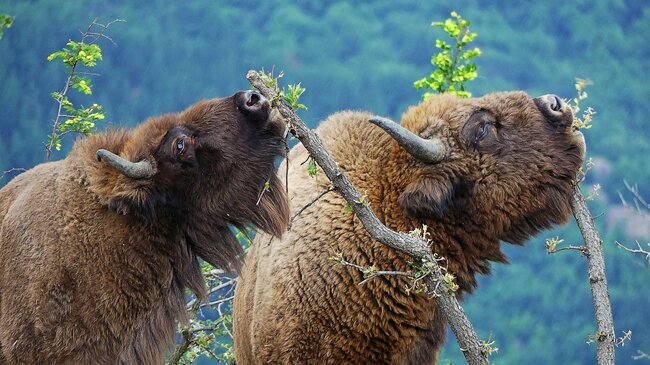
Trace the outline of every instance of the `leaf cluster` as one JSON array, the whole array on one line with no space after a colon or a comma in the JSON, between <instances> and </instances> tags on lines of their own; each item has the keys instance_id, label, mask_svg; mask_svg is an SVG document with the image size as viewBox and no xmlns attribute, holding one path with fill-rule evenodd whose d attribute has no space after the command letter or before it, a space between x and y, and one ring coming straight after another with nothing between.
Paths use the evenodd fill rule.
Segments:
<instances>
[{"instance_id":1,"label":"leaf cluster","mask_svg":"<svg viewBox=\"0 0 650 365\"><path fill-rule=\"evenodd\" d=\"M477 34L469 29L470 21L464 19L455 12L451 12L451 17L442 22L432 22L432 26L442 29L451 40L449 42L439 38L435 40L435 47L441 51L433 55L431 62L434 68L430 75L414 82L414 87L419 90L423 88L438 93L451 93L465 98L471 97L471 93L465 89L465 83L477 77L477 66L473 59L481 54L480 48L476 47L468 49L468 45L476 38ZM426 92L424 96L425 101L432 93Z\"/></svg>"},{"instance_id":2,"label":"leaf cluster","mask_svg":"<svg viewBox=\"0 0 650 365\"><path fill-rule=\"evenodd\" d=\"M305 105L298 102L299 99L306 89L302 87L300 83L296 84L291 84L287 86L287 91L283 88L281 92L284 98L284 99L291 108L296 111L300 109L307 109Z\"/></svg>"},{"instance_id":3,"label":"leaf cluster","mask_svg":"<svg viewBox=\"0 0 650 365\"><path fill-rule=\"evenodd\" d=\"M585 91L587 87L593 84L592 80L587 79L575 78L575 89L577 93L577 96L571 100L569 104L574 114L573 129L590 129L593 125L591 123L596 112L590 107L585 108L580 115L582 101L588 98L587 92Z\"/></svg>"},{"instance_id":4,"label":"leaf cluster","mask_svg":"<svg viewBox=\"0 0 650 365\"><path fill-rule=\"evenodd\" d=\"M3 35L3 28L9 28L12 26L14 19L13 17L5 14L0 14L0 40L2 39Z\"/></svg>"},{"instance_id":5,"label":"leaf cluster","mask_svg":"<svg viewBox=\"0 0 650 365\"><path fill-rule=\"evenodd\" d=\"M48 61L52 61L55 59L60 58L65 65L73 69L80 61L85 67L92 67L96 65L98 60L102 60L101 48L95 43L86 43L83 41L78 42L74 41L69 41L66 47L59 51L53 53L48 56Z\"/></svg>"},{"instance_id":6,"label":"leaf cluster","mask_svg":"<svg viewBox=\"0 0 650 365\"><path fill-rule=\"evenodd\" d=\"M302 109L308 109L305 105L298 102L300 97L307 90L301 86L301 83L295 84L289 84L285 90L284 86L281 90L279 87L279 79L285 76L283 71L279 72L277 76L273 75L273 70L266 72L263 68L259 72L261 78L267 87L276 89L277 91L275 98L281 98L295 111Z\"/></svg>"}]
</instances>

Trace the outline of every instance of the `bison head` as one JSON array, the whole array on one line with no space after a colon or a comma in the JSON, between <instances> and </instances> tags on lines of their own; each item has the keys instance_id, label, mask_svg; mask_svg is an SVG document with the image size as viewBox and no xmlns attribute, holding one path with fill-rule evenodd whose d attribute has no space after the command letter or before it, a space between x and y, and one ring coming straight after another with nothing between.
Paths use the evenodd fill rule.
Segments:
<instances>
[{"instance_id":1,"label":"bison head","mask_svg":"<svg viewBox=\"0 0 650 365\"><path fill-rule=\"evenodd\" d=\"M86 145L98 147L97 158L92 162L91 187L99 196L102 203L115 213L131 217L135 221L164 230L172 226L184 231L184 237L200 256L219 267L228 266L242 251L228 226L240 227L254 225L271 234L280 236L287 227L288 210L284 188L275 174L275 159L285 153L284 133L286 128L262 95L253 91L242 91L228 97L202 101L177 114L169 114L150 119L132 131L112 132ZM226 245L215 245L225 241Z\"/></svg>"},{"instance_id":2,"label":"bison head","mask_svg":"<svg viewBox=\"0 0 650 365\"><path fill-rule=\"evenodd\" d=\"M371 118L372 122L387 131L401 147L394 152L402 155L399 159L408 161L412 174L403 184L399 198L399 204L407 216L422 220L429 219L464 226L478 235L520 244L533 234L552 225L566 221L570 212L569 200L573 182L584 155L584 139L580 133L571 131L573 116L569 107L559 98L553 95L532 98L522 92L492 93L481 98L460 99L450 95L433 96L423 103L408 110L403 117L402 126L383 118Z\"/></svg>"}]
</instances>

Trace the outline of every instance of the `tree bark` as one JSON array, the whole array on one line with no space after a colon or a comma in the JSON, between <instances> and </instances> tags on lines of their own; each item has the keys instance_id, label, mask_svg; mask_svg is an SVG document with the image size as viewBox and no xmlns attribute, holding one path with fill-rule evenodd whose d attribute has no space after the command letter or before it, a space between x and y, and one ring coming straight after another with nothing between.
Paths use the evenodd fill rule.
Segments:
<instances>
[{"instance_id":1,"label":"tree bark","mask_svg":"<svg viewBox=\"0 0 650 365\"><path fill-rule=\"evenodd\" d=\"M438 264L426 242L404 233L392 231L383 225L368 206L362 202L362 196L357 190L325 149L319 137L307 127L304 123L282 99L278 94L277 85L268 86L256 71L251 70L247 74L248 81L271 101L289 125L290 130L300 141L323 171L336 189L348 203L371 236L378 241L392 248L408 254L418 262L424 259L431 263L433 269L431 275L427 275L426 282L428 289L438 288L437 304L446 321L450 324L451 328L468 363L472 365L489 364L485 351L484 345L478 338L474 329L457 300L450 290L443 277L441 268Z\"/></svg>"},{"instance_id":2,"label":"tree bark","mask_svg":"<svg viewBox=\"0 0 650 365\"><path fill-rule=\"evenodd\" d=\"M596 319L597 331L594 337L597 344L597 364L602 365L613 365L615 362L615 352L616 340L609 294L605 270L605 265L602 247L603 242L594 224L593 219L589 211L584 198L578 186L576 186L571 201L571 206L578 225L585 242L586 252L586 257L588 261L588 273Z\"/></svg>"}]
</instances>

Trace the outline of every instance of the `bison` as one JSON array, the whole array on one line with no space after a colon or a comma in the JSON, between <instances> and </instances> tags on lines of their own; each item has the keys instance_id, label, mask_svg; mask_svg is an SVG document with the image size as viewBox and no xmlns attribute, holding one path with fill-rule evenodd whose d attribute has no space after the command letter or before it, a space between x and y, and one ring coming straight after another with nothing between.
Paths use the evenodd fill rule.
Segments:
<instances>
[{"instance_id":1,"label":"bison","mask_svg":"<svg viewBox=\"0 0 650 365\"><path fill-rule=\"evenodd\" d=\"M238 269L243 253L231 227L255 226L278 238L286 229L289 209L282 183L275 175L275 159L285 154L284 123L272 113L269 102L257 92L245 91L227 97L201 101L182 112L152 118L132 130L112 130L78 140L65 160L40 164L15 178L0 191L0 364L161 364L166 350L172 345L177 321L186 320L185 289L189 289L203 299L206 295L198 258L230 271Z\"/></svg>"},{"instance_id":2,"label":"bison","mask_svg":"<svg viewBox=\"0 0 650 365\"><path fill-rule=\"evenodd\" d=\"M391 229L407 232L428 226L431 250L447 260L442 263L456 278L458 299L476 287L476 275L490 273L490 262L507 262L500 246L502 241L519 245L541 230L566 221L570 213L569 200L576 173L583 159L584 141L581 134L572 132L572 111L559 97L551 95L533 98L522 92L503 92L472 99L460 99L450 95L437 95L407 110L400 124L362 112L345 111L332 115L318 127L317 132L339 166L356 186L381 221ZM347 261L367 267L373 265L381 270L412 271L411 258L373 240L339 195L330 192L314 202L331 184L321 173L311 178L302 163L309 157L303 146L296 146L289 154L288 178L290 207L297 214L283 239L263 235L257 237L246 259L234 302L234 342L238 364L434 364L445 337L445 323L434 299L405 291L411 283L405 276L380 276L359 285L364 278L359 270L334 263L330 258L340 253Z\"/></svg>"}]
</instances>

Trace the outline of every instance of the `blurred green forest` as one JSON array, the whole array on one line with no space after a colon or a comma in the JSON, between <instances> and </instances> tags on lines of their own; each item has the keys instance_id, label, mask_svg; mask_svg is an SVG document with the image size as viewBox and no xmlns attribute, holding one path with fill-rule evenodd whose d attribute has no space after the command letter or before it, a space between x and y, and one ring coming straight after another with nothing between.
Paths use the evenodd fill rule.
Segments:
<instances>
[{"instance_id":1,"label":"blurred green forest","mask_svg":"<svg viewBox=\"0 0 650 365\"><path fill-rule=\"evenodd\" d=\"M117 43L101 42L104 58L92 71L102 75L93 77L94 95L70 98L79 104L101 103L107 118L99 127L132 126L150 116L181 110L200 99L227 95L249 86L245 78L247 69L285 70L285 82L300 82L308 89L301 100L309 108L300 115L313 127L329 114L342 109L361 109L397 118L408 106L419 102L422 93L413 88L412 82L429 74L435 39L444 35L429 25L434 20L444 20L453 9L472 22L482 54L477 61L479 78L467 86L475 96L499 90L524 90L533 95L554 93L566 98L574 96L574 77L593 79L586 104L596 108L594 127L586 132L590 155L596 163L583 187L599 183L603 189L590 205L605 241L606 262L617 335L628 329L633 331L633 339L617 350L619 364L650 363L646 360L632 360L638 349L650 354L650 269L642 257L617 249L613 242L650 241L650 216L622 206L619 193L631 200L622 181L639 184L640 194L650 199L650 167L646 161L650 152L648 115L650 54L650 2L635 0L551 0L534 2L477 0L454 3L439 1L245 1L120 1L0 0L0 13L16 16L12 27L5 30L0 45L0 169L29 168L45 160L44 144L57 110L50 93L61 89L65 81L64 66L46 61L47 55L62 48L69 39L78 40L81 31L97 16L102 23L118 18L127 22L113 25L107 34ZM494 266L492 276L484 277L475 293L466 297L464 306L481 337L495 339L499 352L491 359L498 364L595 364L595 345L586 344L587 336L595 331L585 260L578 253L564 252L549 256L543 246L545 238L560 236L573 245L581 242L576 226L572 223L553 232L546 232L522 247L506 247L511 264ZM440 362L465 363L451 335ZM66 136L64 150L54 156L61 159L73 141Z\"/></svg>"}]
</instances>

